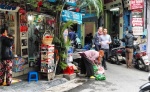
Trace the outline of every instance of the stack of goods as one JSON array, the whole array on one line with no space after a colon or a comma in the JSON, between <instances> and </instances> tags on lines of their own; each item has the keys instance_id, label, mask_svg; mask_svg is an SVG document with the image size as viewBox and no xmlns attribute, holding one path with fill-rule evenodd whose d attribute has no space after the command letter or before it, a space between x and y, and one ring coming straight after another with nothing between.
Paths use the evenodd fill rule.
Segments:
<instances>
[{"instance_id":1,"label":"stack of goods","mask_svg":"<svg viewBox=\"0 0 150 92\"><path fill-rule=\"evenodd\" d=\"M41 72L50 73L50 72L54 72L55 68L54 57L54 45L46 45L42 44L41 47Z\"/></svg>"},{"instance_id":2,"label":"stack of goods","mask_svg":"<svg viewBox=\"0 0 150 92\"><path fill-rule=\"evenodd\" d=\"M13 66L12 71L15 72L19 72L24 70L24 65L26 62L27 61L23 58L19 57L15 57L12 61L13 62Z\"/></svg>"}]
</instances>

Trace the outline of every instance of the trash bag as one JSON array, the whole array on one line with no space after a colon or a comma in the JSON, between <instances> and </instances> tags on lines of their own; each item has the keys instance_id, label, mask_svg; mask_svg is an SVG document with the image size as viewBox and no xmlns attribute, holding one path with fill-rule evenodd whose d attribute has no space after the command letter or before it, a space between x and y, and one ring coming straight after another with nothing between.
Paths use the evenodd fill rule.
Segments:
<instances>
[{"instance_id":1,"label":"trash bag","mask_svg":"<svg viewBox=\"0 0 150 92\"><path fill-rule=\"evenodd\" d=\"M95 74L95 80L106 80L106 79L105 75L101 74L97 74L96 76Z\"/></svg>"},{"instance_id":2,"label":"trash bag","mask_svg":"<svg viewBox=\"0 0 150 92\"><path fill-rule=\"evenodd\" d=\"M93 68L95 74L98 70L97 64L96 66L94 63Z\"/></svg>"}]
</instances>

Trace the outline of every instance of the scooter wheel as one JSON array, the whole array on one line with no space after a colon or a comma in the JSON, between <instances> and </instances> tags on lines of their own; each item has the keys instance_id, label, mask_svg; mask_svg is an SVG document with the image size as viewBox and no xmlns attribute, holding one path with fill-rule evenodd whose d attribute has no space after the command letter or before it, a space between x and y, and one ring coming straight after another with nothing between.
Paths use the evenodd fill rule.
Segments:
<instances>
[{"instance_id":1,"label":"scooter wheel","mask_svg":"<svg viewBox=\"0 0 150 92\"><path fill-rule=\"evenodd\" d=\"M118 56L115 58L117 58L116 63L117 65L121 65L121 62L119 60L120 55L116 55Z\"/></svg>"},{"instance_id":2,"label":"scooter wheel","mask_svg":"<svg viewBox=\"0 0 150 92\"><path fill-rule=\"evenodd\" d=\"M146 92L142 90L141 90L138 92Z\"/></svg>"},{"instance_id":3,"label":"scooter wheel","mask_svg":"<svg viewBox=\"0 0 150 92\"><path fill-rule=\"evenodd\" d=\"M150 71L150 65L146 65L145 67L145 71L148 72Z\"/></svg>"}]
</instances>

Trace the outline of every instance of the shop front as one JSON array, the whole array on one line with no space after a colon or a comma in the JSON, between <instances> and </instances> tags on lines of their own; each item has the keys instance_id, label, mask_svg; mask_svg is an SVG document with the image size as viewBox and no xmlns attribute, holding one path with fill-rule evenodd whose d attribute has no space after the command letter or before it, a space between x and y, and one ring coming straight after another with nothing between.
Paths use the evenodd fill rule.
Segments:
<instances>
[{"instance_id":1,"label":"shop front","mask_svg":"<svg viewBox=\"0 0 150 92\"><path fill-rule=\"evenodd\" d=\"M25 10L21 9L17 10L19 11L12 10L10 11L6 9L1 9L0 12L0 27L4 27L4 26L8 27L8 34L13 35L14 39L14 45L12 46L13 56L14 54L13 65L13 77L14 77L26 74L30 71L36 70L40 71L41 67L41 61L42 61L40 57L41 57L41 49L43 45L42 44L43 37L48 36L54 36L55 20L56 19L52 16L35 12L26 12ZM55 55L52 52L51 57L47 57L47 59L45 60L52 59L51 61L53 64L54 62L54 58L51 58ZM49 46L53 48L53 52L54 50L54 46L55 45ZM42 62L46 62L48 61L44 61ZM46 52L49 53L51 52ZM43 53L45 53L44 51ZM46 65L45 67L47 67ZM51 41L52 43L52 40ZM53 59L53 62L52 61Z\"/></svg>"}]
</instances>

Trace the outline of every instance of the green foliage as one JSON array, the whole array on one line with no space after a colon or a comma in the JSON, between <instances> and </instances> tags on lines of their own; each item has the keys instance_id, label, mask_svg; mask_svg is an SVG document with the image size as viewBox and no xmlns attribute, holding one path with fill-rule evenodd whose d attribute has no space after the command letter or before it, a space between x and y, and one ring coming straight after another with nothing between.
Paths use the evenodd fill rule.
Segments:
<instances>
[{"instance_id":1,"label":"green foliage","mask_svg":"<svg viewBox=\"0 0 150 92\"><path fill-rule=\"evenodd\" d=\"M55 44L60 44L61 43L60 39L56 36L54 36L53 41L52 43Z\"/></svg>"},{"instance_id":2,"label":"green foliage","mask_svg":"<svg viewBox=\"0 0 150 92\"><path fill-rule=\"evenodd\" d=\"M68 38L66 42L65 42L63 34L64 32L67 28L71 28L71 26L75 23L72 21L67 21L69 22L62 23L61 27L60 25L60 31L61 29L60 34L58 39L61 41L59 41L61 45L62 46L58 49L62 49L60 50L61 52L59 54L61 62L60 60L60 66L63 70L64 68L64 64L67 57L67 50L69 47L70 45L71 47L70 41ZM63 64L63 65L62 66L62 64ZM67 64L66 63L66 65L67 65Z\"/></svg>"},{"instance_id":3,"label":"green foliage","mask_svg":"<svg viewBox=\"0 0 150 92\"><path fill-rule=\"evenodd\" d=\"M60 62L60 64L59 64L61 68L62 70L63 68L63 70L67 68L68 65L64 62Z\"/></svg>"},{"instance_id":4,"label":"green foliage","mask_svg":"<svg viewBox=\"0 0 150 92\"><path fill-rule=\"evenodd\" d=\"M95 12L98 17L103 13L103 4L102 0L80 0L78 4L78 6L80 9L88 7L86 8L88 8L90 12L90 14L92 10L96 10ZM93 9L93 8L94 8L95 9Z\"/></svg>"}]
</instances>

